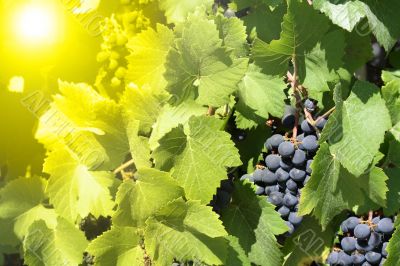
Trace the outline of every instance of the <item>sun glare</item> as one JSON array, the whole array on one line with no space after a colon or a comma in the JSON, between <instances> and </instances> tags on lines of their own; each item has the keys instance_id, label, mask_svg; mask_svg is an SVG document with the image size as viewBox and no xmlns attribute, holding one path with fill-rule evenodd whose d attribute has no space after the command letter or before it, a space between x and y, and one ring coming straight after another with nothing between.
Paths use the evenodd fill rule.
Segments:
<instances>
[{"instance_id":1,"label":"sun glare","mask_svg":"<svg viewBox=\"0 0 400 266\"><path fill-rule=\"evenodd\" d=\"M52 43L56 40L57 30L57 19L54 13L55 13L50 6L44 6L32 4L22 6L20 10L16 14L15 19L16 33L19 38L23 41L39 43Z\"/></svg>"}]
</instances>

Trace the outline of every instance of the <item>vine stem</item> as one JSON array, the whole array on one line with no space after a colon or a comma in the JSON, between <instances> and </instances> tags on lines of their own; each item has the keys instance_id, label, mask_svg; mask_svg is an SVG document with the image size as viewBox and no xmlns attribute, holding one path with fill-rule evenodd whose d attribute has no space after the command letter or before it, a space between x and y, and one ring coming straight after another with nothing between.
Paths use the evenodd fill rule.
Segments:
<instances>
[{"instance_id":1,"label":"vine stem","mask_svg":"<svg viewBox=\"0 0 400 266\"><path fill-rule=\"evenodd\" d=\"M322 118L326 118L327 117L333 112L336 110L336 107L332 107L332 108L322 115L323 116L318 117L316 121L315 122L315 123L319 122Z\"/></svg>"},{"instance_id":2,"label":"vine stem","mask_svg":"<svg viewBox=\"0 0 400 266\"><path fill-rule=\"evenodd\" d=\"M134 164L134 159L131 159L120 166L113 171L114 174L118 174L120 172L124 171L124 169Z\"/></svg>"},{"instance_id":3,"label":"vine stem","mask_svg":"<svg viewBox=\"0 0 400 266\"><path fill-rule=\"evenodd\" d=\"M371 224L372 222L373 216L373 212L371 209L368 214L368 223Z\"/></svg>"},{"instance_id":4,"label":"vine stem","mask_svg":"<svg viewBox=\"0 0 400 266\"><path fill-rule=\"evenodd\" d=\"M298 80L297 78L298 74L298 70L296 60L296 56L294 55L292 56L293 72L293 76L289 71L287 75L289 77L288 78L291 82L291 88L292 86L294 96L296 100L296 104L295 123L292 132L292 142L296 142L298 131L299 117L299 113L298 109L300 106L301 102L301 98L299 94L298 87Z\"/></svg>"},{"instance_id":5,"label":"vine stem","mask_svg":"<svg viewBox=\"0 0 400 266\"><path fill-rule=\"evenodd\" d=\"M308 4L311 5L313 4L313 0L307 0Z\"/></svg>"}]
</instances>

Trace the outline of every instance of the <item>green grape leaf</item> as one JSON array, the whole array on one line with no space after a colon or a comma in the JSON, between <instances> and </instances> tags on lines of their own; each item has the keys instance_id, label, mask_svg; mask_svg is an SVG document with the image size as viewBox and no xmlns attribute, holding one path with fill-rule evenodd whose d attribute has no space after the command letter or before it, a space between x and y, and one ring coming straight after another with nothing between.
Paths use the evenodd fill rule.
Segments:
<instances>
[{"instance_id":1,"label":"green grape leaf","mask_svg":"<svg viewBox=\"0 0 400 266\"><path fill-rule=\"evenodd\" d=\"M135 176L135 182L131 180L122 183L118 192L116 202L118 203L119 207L116 212L113 221L119 225L133 225L139 227L144 226L145 221L157 211L171 201L184 196L184 191L172 177L169 173L150 168L139 169Z\"/></svg>"},{"instance_id":2,"label":"green grape leaf","mask_svg":"<svg viewBox=\"0 0 400 266\"><path fill-rule=\"evenodd\" d=\"M104 233L89 244L86 251L95 257L95 266L104 266L115 265L119 266L130 265L144 265L144 251L140 245L140 238L137 232L137 229L133 227L120 227L114 226L108 231Z\"/></svg>"},{"instance_id":3,"label":"green grape leaf","mask_svg":"<svg viewBox=\"0 0 400 266\"><path fill-rule=\"evenodd\" d=\"M382 72L382 81L383 79L384 83L388 83L394 80L400 80L400 70L389 71L385 70L383 71Z\"/></svg>"},{"instance_id":4,"label":"green grape leaf","mask_svg":"<svg viewBox=\"0 0 400 266\"><path fill-rule=\"evenodd\" d=\"M330 91L330 83L335 83L339 78L336 72L343 64L342 59L345 47L345 37L342 31L338 30L327 33L321 40L310 52L306 52L305 57L305 73L301 73L300 75L303 85L308 89L309 97L317 98L316 94L326 91Z\"/></svg>"},{"instance_id":5,"label":"green grape leaf","mask_svg":"<svg viewBox=\"0 0 400 266\"><path fill-rule=\"evenodd\" d=\"M128 122L126 127L131 156L134 161L136 168L147 167L152 167L151 158L151 153L149 145L149 138L139 135L140 127L140 121L136 120Z\"/></svg>"},{"instance_id":6,"label":"green grape leaf","mask_svg":"<svg viewBox=\"0 0 400 266\"><path fill-rule=\"evenodd\" d=\"M83 232L82 232L72 224L61 218L58 218L56 228L52 229L46 226L46 223L42 220L34 222L29 228L28 233L24 241L24 260L27 265L36 266L52 265L57 266L76 266L81 265L83 254L88 244Z\"/></svg>"},{"instance_id":7,"label":"green grape leaf","mask_svg":"<svg viewBox=\"0 0 400 266\"><path fill-rule=\"evenodd\" d=\"M257 65L261 66L266 74L277 75L281 75L285 74L289 66L289 61L295 58L299 69L304 68L304 52L313 48L329 28L328 20L316 11L306 3L301 3L296 0L288 0L288 9L283 19L282 30L279 40L273 40L268 44L258 39L255 40L252 51L253 57Z\"/></svg>"},{"instance_id":8,"label":"green grape leaf","mask_svg":"<svg viewBox=\"0 0 400 266\"><path fill-rule=\"evenodd\" d=\"M283 266L302 265L311 265L313 261L322 263L324 261L323 256L327 251L331 249L337 226L330 224L324 231L321 227L317 219L311 216L305 216L300 226L295 231L293 235L285 241L285 245L283 249L284 254L287 254Z\"/></svg>"},{"instance_id":9,"label":"green grape leaf","mask_svg":"<svg viewBox=\"0 0 400 266\"><path fill-rule=\"evenodd\" d=\"M49 184L47 189L50 198L50 202L54 205L56 212L61 216L73 222L79 217L85 217L90 213L97 217L101 215L106 217L112 214L112 210L114 206L109 189L115 182L112 173L104 171L90 171L86 166L79 163L68 150L63 149L60 147L49 154L44 163L44 172L50 174Z\"/></svg>"},{"instance_id":10,"label":"green grape leaf","mask_svg":"<svg viewBox=\"0 0 400 266\"><path fill-rule=\"evenodd\" d=\"M400 254L398 251L400 248L400 220L398 216L395 222L395 231L392 236L386 249L388 253L388 256L385 265L391 266L392 265L398 265L400 262Z\"/></svg>"},{"instance_id":11,"label":"green grape leaf","mask_svg":"<svg viewBox=\"0 0 400 266\"><path fill-rule=\"evenodd\" d=\"M156 265L168 265L172 263L174 258L181 262L193 261L203 262L210 265L220 265L225 264L228 250L228 241L224 238L228 235L218 218L217 214L213 212L211 207L201 205L199 201L190 201L186 202L182 199L176 199L160 210L152 217L147 220L145 234L144 233L146 250Z\"/></svg>"},{"instance_id":12,"label":"green grape leaf","mask_svg":"<svg viewBox=\"0 0 400 266\"><path fill-rule=\"evenodd\" d=\"M253 8L249 10L247 15L241 18L244 22L245 27L246 25L248 35L252 40L257 37L265 42L270 42L275 39L279 39L281 31L281 25L283 17L287 10L286 5L280 5L272 11L268 8ZM270 25L266 28L265 25Z\"/></svg>"},{"instance_id":13,"label":"green grape leaf","mask_svg":"<svg viewBox=\"0 0 400 266\"><path fill-rule=\"evenodd\" d=\"M319 221L324 231L334 217L345 209L352 209L354 206L363 205L366 196L375 201L383 206L386 204L386 193L388 190L386 184L387 177L381 169L374 167L370 172L359 177L356 177L347 171L340 163L337 157L331 154L327 143L322 143L311 166L312 170L311 179L303 189L301 196L299 214L304 215L312 213Z\"/></svg>"},{"instance_id":14,"label":"green grape leaf","mask_svg":"<svg viewBox=\"0 0 400 266\"><path fill-rule=\"evenodd\" d=\"M400 173L400 168L386 168L385 172L389 178L387 184L389 190L387 194L387 206L384 210L385 215L390 216L390 215L394 215L400 208L400 177L399 179Z\"/></svg>"},{"instance_id":15,"label":"green grape leaf","mask_svg":"<svg viewBox=\"0 0 400 266\"><path fill-rule=\"evenodd\" d=\"M1 238L0 243L14 245L18 239L22 240L27 233L29 226L33 223L38 220L44 219L49 227L54 228L56 224L56 215L53 209L48 209L43 206L42 203L47 197L45 191L47 183L44 179L37 177L28 178L22 177L21 178L15 179L6 184L0 191L0 223L5 223L5 225L0 227Z\"/></svg>"},{"instance_id":16,"label":"green grape leaf","mask_svg":"<svg viewBox=\"0 0 400 266\"><path fill-rule=\"evenodd\" d=\"M221 219L228 233L238 239L241 246L252 262L258 265L268 265L275 266L282 265L283 260L283 256L276 242L275 235L279 235L285 233L288 229L285 223L274 209L274 206L269 203L264 198L255 195L253 187L248 183L244 183L236 182L231 203L227 208L222 210Z\"/></svg>"},{"instance_id":17,"label":"green grape leaf","mask_svg":"<svg viewBox=\"0 0 400 266\"><path fill-rule=\"evenodd\" d=\"M394 125L392 129L390 131L395 139L400 143L400 121L395 125Z\"/></svg>"},{"instance_id":18,"label":"green grape leaf","mask_svg":"<svg viewBox=\"0 0 400 266\"><path fill-rule=\"evenodd\" d=\"M266 120L256 114L255 115L255 110L252 109L248 106L242 101L240 101L236 104L235 109L235 119L236 127L240 129L253 129L260 125L265 124Z\"/></svg>"},{"instance_id":19,"label":"green grape leaf","mask_svg":"<svg viewBox=\"0 0 400 266\"><path fill-rule=\"evenodd\" d=\"M362 36L356 32L345 32L345 39L346 37L345 43L346 41L345 53L342 59L344 63L344 68L348 70L351 73L353 73L361 67L373 57L371 45L371 40L369 36Z\"/></svg>"},{"instance_id":20,"label":"green grape leaf","mask_svg":"<svg viewBox=\"0 0 400 266\"><path fill-rule=\"evenodd\" d=\"M126 77L127 83L132 82L141 87L147 84L151 87L161 91L165 88L167 83L163 75L165 71L164 65L168 51L174 40L174 34L169 28L160 24L156 24L156 30L149 28L131 38L127 46L131 54L127 57L128 63L128 71Z\"/></svg>"},{"instance_id":21,"label":"green grape leaf","mask_svg":"<svg viewBox=\"0 0 400 266\"><path fill-rule=\"evenodd\" d=\"M384 84L386 85L382 87L382 95L385 101L386 101L386 105L389 110L392 120L393 124L397 124L400 120L400 79L394 79Z\"/></svg>"},{"instance_id":22,"label":"green grape leaf","mask_svg":"<svg viewBox=\"0 0 400 266\"><path fill-rule=\"evenodd\" d=\"M243 21L235 17L231 18L227 18L219 14L215 19L215 23L219 32L219 36L223 41L222 45L228 48L233 50L234 56L239 57L245 57L248 53L249 46L247 42L246 28L243 24Z\"/></svg>"},{"instance_id":23,"label":"green grape leaf","mask_svg":"<svg viewBox=\"0 0 400 266\"><path fill-rule=\"evenodd\" d=\"M168 23L180 23L185 21L190 13L195 11L199 7L203 6L209 8L211 8L213 1L211 0L160 0L159 5L161 10L165 11L165 15Z\"/></svg>"},{"instance_id":24,"label":"green grape leaf","mask_svg":"<svg viewBox=\"0 0 400 266\"><path fill-rule=\"evenodd\" d=\"M354 28L358 34L366 36L371 32L375 35L377 39L384 47L388 51L392 48L400 34L400 22L395 18L398 10L400 9L400 2L396 0L381 1L369 0L342 1L336 2L332 0L316 0L312 3L314 7L327 15L331 19L333 23L349 31L353 31ZM364 24L362 20L365 17L367 20Z\"/></svg>"},{"instance_id":25,"label":"green grape leaf","mask_svg":"<svg viewBox=\"0 0 400 266\"><path fill-rule=\"evenodd\" d=\"M128 149L128 143L125 132L122 116L122 111L119 105L113 101L103 97L96 92L93 88L86 84L78 84L63 82L59 81L59 88L62 94L57 94L47 111L40 118L38 129L36 133L36 138L50 150L61 144L72 151L80 160L84 164L91 168L95 169L110 170L117 166L124 158Z\"/></svg>"},{"instance_id":26,"label":"green grape leaf","mask_svg":"<svg viewBox=\"0 0 400 266\"><path fill-rule=\"evenodd\" d=\"M284 91L287 86L281 77L274 77L263 74L260 68L253 64L249 66L249 69L239 86L239 92L238 96L240 101L254 111L255 115L262 117L266 121L269 117L271 115L275 117L279 117L283 116L286 96Z\"/></svg>"},{"instance_id":27,"label":"green grape leaf","mask_svg":"<svg viewBox=\"0 0 400 266\"><path fill-rule=\"evenodd\" d=\"M186 195L188 199L200 200L205 204L209 203L220 184L221 180L226 179L226 167L232 167L239 166L241 163L238 152L230 138L228 133L221 131L223 122L212 117L191 117L187 124L175 128L163 137L160 141L160 146L154 151L153 156L157 168L166 171L171 170L172 175L185 190Z\"/></svg>"},{"instance_id":28,"label":"green grape leaf","mask_svg":"<svg viewBox=\"0 0 400 266\"><path fill-rule=\"evenodd\" d=\"M249 258L241 246L237 237L231 235L226 238L229 240L228 254L227 258L226 265L235 266L251 266L251 262Z\"/></svg>"},{"instance_id":29,"label":"green grape leaf","mask_svg":"<svg viewBox=\"0 0 400 266\"><path fill-rule=\"evenodd\" d=\"M154 88L146 85L142 87L138 87L134 84L130 84L126 89L121 99L121 103L123 107L124 112L124 116L126 124L133 123L136 121L140 121L140 127L139 134L149 134L152 126L155 122L161 110L167 99L165 94L161 93Z\"/></svg>"},{"instance_id":30,"label":"green grape leaf","mask_svg":"<svg viewBox=\"0 0 400 266\"><path fill-rule=\"evenodd\" d=\"M171 49L167 57L165 78L168 82L167 90L172 94L178 104L189 98L194 99L200 104L209 106L218 107L223 105L229 103L230 97L237 89L237 85L246 72L249 59L245 58L231 59L232 50L222 46L223 42L219 37L219 32L213 20L209 20L203 16L197 15L191 15L188 20L183 26L182 33L182 37L177 40L176 47Z\"/></svg>"},{"instance_id":31,"label":"green grape leaf","mask_svg":"<svg viewBox=\"0 0 400 266\"><path fill-rule=\"evenodd\" d=\"M153 129L150 138L150 148L153 150L157 148L159 144L158 141L174 128L180 124L184 124L188 121L191 116L198 116L206 114L208 108L202 106L198 104L193 101L186 101L181 104L177 106L165 105L161 111L158 117L156 122L153 126Z\"/></svg>"},{"instance_id":32,"label":"green grape leaf","mask_svg":"<svg viewBox=\"0 0 400 266\"><path fill-rule=\"evenodd\" d=\"M337 110L331 115L327 127L330 130L324 130L325 135L322 136L321 141L329 139L330 145L330 151L335 157L348 171L357 176L360 176L366 170L373 160L378 151L380 146L384 139L385 132L391 128L390 116L388 111L377 87L370 83L358 81L356 82L348 99L336 106ZM366 138L366 132L369 132Z\"/></svg>"}]
</instances>

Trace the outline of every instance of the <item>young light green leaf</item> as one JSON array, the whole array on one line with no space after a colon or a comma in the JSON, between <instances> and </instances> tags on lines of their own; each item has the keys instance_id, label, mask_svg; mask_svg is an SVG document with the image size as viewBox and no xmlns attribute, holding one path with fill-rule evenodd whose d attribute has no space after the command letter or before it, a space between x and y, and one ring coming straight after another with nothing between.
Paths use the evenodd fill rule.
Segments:
<instances>
[{"instance_id":1,"label":"young light green leaf","mask_svg":"<svg viewBox=\"0 0 400 266\"><path fill-rule=\"evenodd\" d=\"M164 89L167 83L165 80L163 75L165 71L164 62L165 64L166 57L171 45L173 44L174 36L173 32L167 27L158 23L156 26L156 30L149 28L131 38L127 46L131 53L127 58L128 62L128 70L126 78L128 83L132 82L141 87L147 84L151 87L161 91Z\"/></svg>"},{"instance_id":2,"label":"young light green leaf","mask_svg":"<svg viewBox=\"0 0 400 266\"><path fill-rule=\"evenodd\" d=\"M286 74L291 59L296 58L297 65L304 68L304 52L313 48L329 28L328 20L325 17L314 10L305 2L300 3L298 0L289 0L287 12L283 19L282 30L279 40L273 40L269 45L259 39L256 39L253 46L252 53L257 65L261 66L266 74L277 75L281 75Z\"/></svg>"},{"instance_id":3,"label":"young light green leaf","mask_svg":"<svg viewBox=\"0 0 400 266\"><path fill-rule=\"evenodd\" d=\"M210 20L200 15L191 15L183 26L182 33L182 37L177 40L176 47L171 49L167 57L165 77L168 82L167 90L171 93L177 102L180 103L187 99L196 99L197 102L203 105L218 107L228 103L231 95L237 90L237 85L247 70L248 58L231 59L231 51L222 46L223 42L219 37L219 32L213 20Z\"/></svg>"},{"instance_id":4,"label":"young light green leaf","mask_svg":"<svg viewBox=\"0 0 400 266\"><path fill-rule=\"evenodd\" d=\"M97 217L101 215L106 216L111 215L114 206L109 189L115 181L113 177L112 173L104 171L90 171L86 166L79 163L68 150L60 148L50 152L44 164L44 171L50 175L48 190L50 201L54 206L57 213L73 223L79 217L85 217L90 213Z\"/></svg>"},{"instance_id":5,"label":"young light green leaf","mask_svg":"<svg viewBox=\"0 0 400 266\"><path fill-rule=\"evenodd\" d=\"M265 265L278 266L282 265L283 260L283 256L276 241L275 235L283 234L289 229L278 213L274 210L274 206L269 203L263 198L255 195L253 187L248 183L244 184L236 181L231 204L225 209L222 210L221 218L225 227L229 234L237 238L244 251L250 259L252 263L259 265Z\"/></svg>"},{"instance_id":6,"label":"young light green leaf","mask_svg":"<svg viewBox=\"0 0 400 266\"><path fill-rule=\"evenodd\" d=\"M386 102L386 105L389 110L392 120L393 124L397 124L400 120L400 79L394 79L384 84L386 85L382 87L382 93L383 97Z\"/></svg>"},{"instance_id":7,"label":"young light green leaf","mask_svg":"<svg viewBox=\"0 0 400 266\"><path fill-rule=\"evenodd\" d=\"M322 141L329 139L331 153L348 171L357 176L360 176L366 170L373 160L375 155L384 139L385 132L391 128L390 116L388 111L377 87L370 83L358 81L355 84L349 97L341 106L336 106L337 110L331 115L327 127L331 130L323 132L328 134L322 137ZM366 132L368 132L368 137L365 136Z\"/></svg>"},{"instance_id":8,"label":"young light green leaf","mask_svg":"<svg viewBox=\"0 0 400 266\"><path fill-rule=\"evenodd\" d=\"M287 86L281 77L275 76L269 76L262 73L260 68L253 64L249 66L248 71L239 85L239 102L247 106L254 111L255 115L262 117L266 121L270 115L277 117L283 116L286 96L284 90Z\"/></svg>"},{"instance_id":9,"label":"young light green leaf","mask_svg":"<svg viewBox=\"0 0 400 266\"><path fill-rule=\"evenodd\" d=\"M37 266L53 265L56 266L77 266L81 264L83 255L88 243L83 233L72 224L61 218L57 218L57 227L54 229L49 228L43 220L34 222L29 228L29 232L24 240L24 257L26 265Z\"/></svg>"},{"instance_id":10,"label":"young light green leaf","mask_svg":"<svg viewBox=\"0 0 400 266\"><path fill-rule=\"evenodd\" d=\"M227 256L228 241L224 238L228 235L218 218L217 214L213 212L211 207L202 205L197 201L192 201L186 202L182 199L177 199L160 210L152 217L147 220L145 234L145 243L146 249L152 260L157 265L168 265L172 263L174 258L181 262L193 261L198 262L203 262L210 265L220 265L225 264Z\"/></svg>"},{"instance_id":11,"label":"young light green leaf","mask_svg":"<svg viewBox=\"0 0 400 266\"><path fill-rule=\"evenodd\" d=\"M136 265L144 265L144 251L140 245L140 238L137 232L137 229L133 227L120 227L114 226L108 231L104 233L89 244L86 251L95 257L95 266L104 266L115 265L119 266Z\"/></svg>"},{"instance_id":12,"label":"young light green leaf","mask_svg":"<svg viewBox=\"0 0 400 266\"><path fill-rule=\"evenodd\" d=\"M219 14L215 19L215 23L219 32L219 38L223 40L222 45L227 48L232 49L235 57L245 57L248 53L249 46L247 42L246 28L243 24L243 21L237 18L227 18Z\"/></svg>"},{"instance_id":13,"label":"young light green leaf","mask_svg":"<svg viewBox=\"0 0 400 266\"><path fill-rule=\"evenodd\" d=\"M150 133L152 125L154 124L161 110L167 99L165 94L160 92L156 89L146 85L138 88L135 84L131 84L126 87L125 91L121 99L121 103L123 107L124 112L125 124L134 123L139 120L140 124L140 128L139 133L146 135Z\"/></svg>"},{"instance_id":14,"label":"young light green leaf","mask_svg":"<svg viewBox=\"0 0 400 266\"><path fill-rule=\"evenodd\" d=\"M205 204L209 203L220 184L221 180L226 179L226 167L232 167L239 166L241 163L238 152L230 138L229 134L220 130L223 122L213 117L191 117L186 125L177 127L163 137L160 141L160 146L154 151L153 156L157 168L166 171L171 170L172 175L185 190L186 196L189 199L200 200Z\"/></svg>"},{"instance_id":15,"label":"young light green leaf","mask_svg":"<svg viewBox=\"0 0 400 266\"><path fill-rule=\"evenodd\" d=\"M165 15L168 23L179 23L184 22L187 18L188 14L195 11L197 7L203 6L208 8L212 6L213 0L160 0L159 5L161 10L165 11Z\"/></svg>"},{"instance_id":16,"label":"young light green leaf","mask_svg":"<svg viewBox=\"0 0 400 266\"><path fill-rule=\"evenodd\" d=\"M43 179L39 177L34 177L28 178L23 177L13 180L0 190L0 219L9 225L0 227L0 232L4 233L4 235L0 241L0 243L7 244L15 243L16 237L21 240L27 233L29 226L33 223L38 220L44 219L50 228L54 228L56 224L56 215L53 209L48 209L43 206L42 203L47 197L45 193L47 182ZM3 229L8 231L10 232L4 232Z\"/></svg>"},{"instance_id":17,"label":"young light green leaf","mask_svg":"<svg viewBox=\"0 0 400 266\"><path fill-rule=\"evenodd\" d=\"M193 101L186 101L181 104L177 106L165 105L161 111L158 117L156 122L153 126L152 133L150 137L150 147L152 150L156 149L159 145L158 141L174 128L180 124L184 124L188 121L191 116L198 116L203 115L207 113L207 108L202 106L198 104Z\"/></svg>"},{"instance_id":18,"label":"young light green leaf","mask_svg":"<svg viewBox=\"0 0 400 266\"><path fill-rule=\"evenodd\" d=\"M136 168L147 167L152 167L151 158L151 153L149 145L149 138L139 135L140 127L141 122L137 120L134 120L127 123L126 128L131 155L134 162Z\"/></svg>"},{"instance_id":19,"label":"young light green leaf","mask_svg":"<svg viewBox=\"0 0 400 266\"><path fill-rule=\"evenodd\" d=\"M121 184L118 192L116 201L119 206L113 218L114 224L123 225L128 225L140 227L144 225L145 221L159 209L166 205L171 201L184 196L184 191L172 177L169 173L150 168L142 168L144 169L139 169L135 176L136 181L129 180Z\"/></svg>"}]
</instances>

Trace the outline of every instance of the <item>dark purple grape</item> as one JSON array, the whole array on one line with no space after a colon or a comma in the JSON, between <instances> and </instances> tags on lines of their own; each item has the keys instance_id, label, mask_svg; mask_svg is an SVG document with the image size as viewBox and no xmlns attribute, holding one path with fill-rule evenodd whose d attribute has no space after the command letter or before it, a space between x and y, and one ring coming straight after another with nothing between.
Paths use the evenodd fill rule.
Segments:
<instances>
[{"instance_id":1,"label":"dark purple grape","mask_svg":"<svg viewBox=\"0 0 400 266\"><path fill-rule=\"evenodd\" d=\"M278 148L278 152L282 157L287 158L292 156L295 151L294 144L288 141L285 141L280 144Z\"/></svg>"},{"instance_id":2,"label":"dark purple grape","mask_svg":"<svg viewBox=\"0 0 400 266\"><path fill-rule=\"evenodd\" d=\"M265 173L263 169L256 169L253 174L253 178L254 182L258 183L261 182L262 182L263 177Z\"/></svg>"},{"instance_id":3,"label":"dark purple grape","mask_svg":"<svg viewBox=\"0 0 400 266\"><path fill-rule=\"evenodd\" d=\"M277 177L277 181L280 182L285 182L290 178L289 173L284 170L281 168L279 168L275 173Z\"/></svg>"},{"instance_id":4,"label":"dark purple grape","mask_svg":"<svg viewBox=\"0 0 400 266\"><path fill-rule=\"evenodd\" d=\"M304 107L306 108L308 112L314 112L316 108L316 106L314 102L315 101L309 100L311 99L306 99L304 103Z\"/></svg>"},{"instance_id":5,"label":"dark purple grape","mask_svg":"<svg viewBox=\"0 0 400 266\"><path fill-rule=\"evenodd\" d=\"M314 152L318 149L319 145L316 136L312 135L308 135L310 136L307 136L303 139L302 144L303 146L307 151Z\"/></svg>"},{"instance_id":6,"label":"dark purple grape","mask_svg":"<svg viewBox=\"0 0 400 266\"><path fill-rule=\"evenodd\" d=\"M298 213L296 212L291 212L289 215L288 221L294 225L295 227L298 226L299 226L303 219L303 216L298 216Z\"/></svg>"},{"instance_id":7,"label":"dark purple grape","mask_svg":"<svg viewBox=\"0 0 400 266\"><path fill-rule=\"evenodd\" d=\"M391 234L393 232L394 228L393 222L392 219L388 218L382 218L378 223L377 230L382 233L387 234Z\"/></svg>"},{"instance_id":8,"label":"dark purple grape","mask_svg":"<svg viewBox=\"0 0 400 266\"><path fill-rule=\"evenodd\" d=\"M268 185L271 185L277 182L277 175L273 172L267 169L264 169L263 171L263 175L261 181L262 182Z\"/></svg>"},{"instance_id":9,"label":"dark purple grape","mask_svg":"<svg viewBox=\"0 0 400 266\"><path fill-rule=\"evenodd\" d=\"M359 239L366 239L370 236L371 232L369 226L365 224L359 224L355 227L354 232L354 236Z\"/></svg>"},{"instance_id":10,"label":"dark purple grape","mask_svg":"<svg viewBox=\"0 0 400 266\"><path fill-rule=\"evenodd\" d=\"M327 120L325 118L321 117L322 118L318 118L316 122L316 127L320 130L322 130L325 126L327 122Z\"/></svg>"},{"instance_id":11,"label":"dark purple grape","mask_svg":"<svg viewBox=\"0 0 400 266\"><path fill-rule=\"evenodd\" d=\"M353 237L345 237L341 240L341 244L342 250L346 252L346 253L350 253L354 251L356 248L356 239Z\"/></svg>"},{"instance_id":12,"label":"dark purple grape","mask_svg":"<svg viewBox=\"0 0 400 266\"><path fill-rule=\"evenodd\" d=\"M284 141L284 137L283 136L279 134L276 134L267 139L265 146L268 150L277 149L282 142Z\"/></svg>"},{"instance_id":13,"label":"dark purple grape","mask_svg":"<svg viewBox=\"0 0 400 266\"><path fill-rule=\"evenodd\" d=\"M352 255L351 255L353 262L356 265L361 265L364 261L365 263L365 256L362 254L357 253Z\"/></svg>"},{"instance_id":14,"label":"dark purple grape","mask_svg":"<svg viewBox=\"0 0 400 266\"><path fill-rule=\"evenodd\" d=\"M387 257L388 254L387 249L388 242L384 242L382 246L381 254L385 257Z\"/></svg>"},{"instance_id":15,"label":"dark purple grape","mask_svg":"<svg viewBox=\"0 0 400 266\"><path fill-rule=\"evenodd\" d=\"M339 253L335 251L334 251L330 253L328 257L326 263L327 261L327 264L333 265L337 265L339 260Z\"/></svg>"},{"instance_id":16,"label":"dark purple grape","mask_svg":"<svg viewBox=\"0 0 400 266\"><path fill-rule=\"evenodd\" d=\"M288 221L286 221L286 225L287 225L289 229L287 233L289 235L293 234L293 233L295 229L293 225Z\"/></svg>"},{"instance_id":17,"label":"dark purple grape","mask_svg":"<svg viewBox=\"0 0 400 266\"><path fill-rule=\"evenodd\" d=\"M261 186L257 186L256 184L256 190L255 194L258 195L263 195L265 191L265 188Z\"/></svg>"},{"instance_id":18,"label":"dark purple grape","mask_svg":"<svg viewBox=\"0 0 400 266\"><path fill-rule=\"evenodd\" d=\"M273 154L269 154L265 159L266 166L272 171L276 171L280 166L280 162L281 160L280 156Z\"/></svg>"},{"instance_id":19,"label":"dark purple grape","mask_svg":"<svg viewBox=\"0 0 400 266\"><path fill-rule=\"evenodd\" d=\"M295 206L298 202L298 201L297 197L296 197L291 194L288 194L288 193L284 195L283 200L283 205L288 206L286 207L291 207Z\"/></svg>"},{"instance_id":20,"label":"dark purple grape","mask_svg":"<svg viewBox=\"0 0 400 266\"><path fill-rule=\"evenodd\" d=\"M278 206L282 205L283 199L283 194L281 192L273 191L275 192L271 192L268 198L268 201L272 204L276 206Z\"/></svg>"},{"instance_id":21,"label":"dark purple grape","mask_svg":"<svg viewBox=\"0 0 400 266\"><path fill-rule=\"evenodd\" d=\"M352 257L344 252L342 251L339 252L338 265L351 265L352 263Z\"/></svg>"},{"instance_id":22,"label":"dark purple grape","mask_svg":"<svg viewBox=\"0 0 400 266\"><path fill-rule=\"evenodd\" d=\"M273 185L269 186L266 186L265 189L265 194L269 195L271 193L274 191L279 191L279 186L277 185Z\"/></svg>"},{"instance_id":23,"label":"dark purple grape","mask_svg":"<svg viewBox=\"0 0 400 266\"><path fill-rule=\"evenodd\" d=\"M293 192L297 192L298 187L296 182L295 182L291 179L289 179L286 183L286 185L287 189Z\"/></svg>"},{"instance_id":24,"label":"dark purple grape","mask_svg":"<svg viewBox=\"0 0 400 266\"><path fill-rule=\"evenodd\" d=\"M372 232L369 238L368 243L369 246L372 246L376 247L381 243L382 239L381 235L375 232Z\"/></svg>"},{"instance_id":25,"label":"dark purple grape","mask_svg":"<svg viewBox=\"0 0 400 266\"><path fill-rule=\"evenodd\" d=\"M367 261L372 264L378 264L380 261L382 257L383 256L379 253L371 251L370 251L366 253L365 256L366 261Z\"/></svg>"},{"instance_id":26,"label":"dark purple grape","mask_svg":"<svg viewBox=\"0 0 400 266\"><path fill-rule=\"evenodd\" d=\"M290 176L292 180L297 181L295 182L300 182L304 181L306 174L306 172L302 170L295 168L293 168L289 173Z\"/></svg>"},{"instance_id":27,"label":"dark purple grape","mask_svg":"<svg viewBox=\"0 0 400 266\"><path fill-rule=\"evenodd\" d=\"M315 132L315 130L312 125L309 124L307 120L303 120L303 122L301 124L301 128L304 133L311 134Z\"/></svg>"},{"instance_id":28,"label":"dark purple grape","mask_svg":"<svg viewBox=\"0 0 400 266\"><path fill-rule=\"evenodd\" d=\"M306 161L306 154L303 150L299 149L297 149L294 154L293 158L292 159L292 163L296 166L303 166Z\"/></svg>"},{"instance_id":29,"label":"dark purple grape","mask_svg":"<svg viewBox=\"0 0 400 266\"><path fill-rule=\"evenodd\" d=\"M281 120L283 126L287 128L293 128L295 123L295 118L296 110L294 107L287 105L285 107L285 111L283 116Z\"/></svg>"},{"instance_id":30,"label":"dark purple grape","mask_svg":"<svg viewBox=\"0 0 400 266\"><path fill-rule=\"evenodd\" d=\"M306 171L309 175L310 174L312 173L311 165L313 161L312 159L311 159L307 161L306 166Z\"/></svg>"},{"instance_id":31,"label":"dark purple grape","mask_svg":"<svg viewBox=\"0 0 400 266\"><path fill-rule=\"evenodd\" d=\"M290 213L290 209L289 208L285 206L281 206L278 210L278 212L281 216L281 217L285 218L288 217L289 213Z\"/></svg>"},{"instance_id":32,"label":"dark purple grape","mask_svg":"<svg viewBox=\"0 0 400 266\"><path fill-rule=\"evenodd\" d=\"M360 219L357 217L352 216L354 217L349 217L349 218L345 220L346 228L347 226L348 230L353 231L358 224L360 224Z\"/></svg>"}]
</instances>

